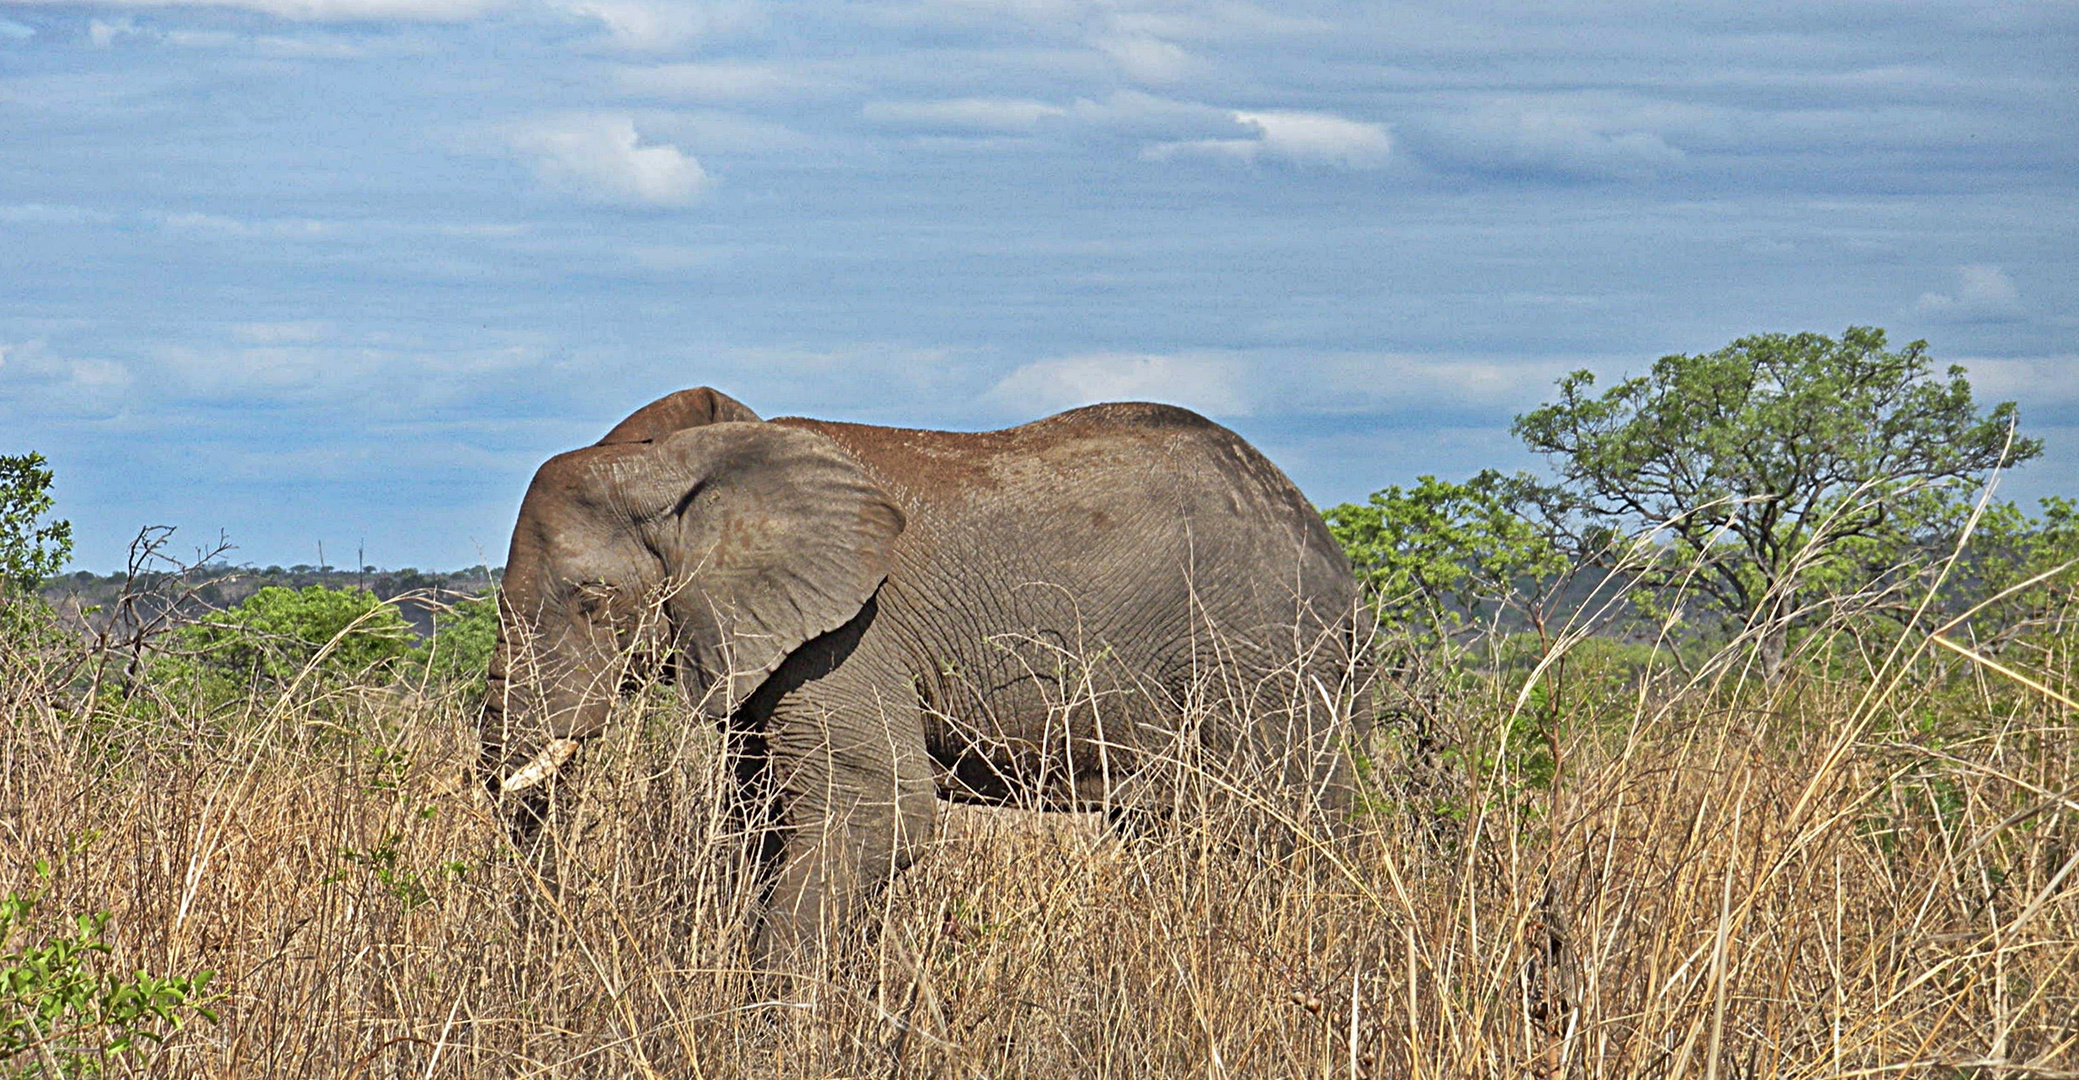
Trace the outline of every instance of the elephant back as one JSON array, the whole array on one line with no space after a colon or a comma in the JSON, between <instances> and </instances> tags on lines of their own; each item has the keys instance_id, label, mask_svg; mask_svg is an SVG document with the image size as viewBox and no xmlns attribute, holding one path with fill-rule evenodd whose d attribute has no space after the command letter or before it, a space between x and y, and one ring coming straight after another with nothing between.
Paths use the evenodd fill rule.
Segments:
<instances>
[{"instance_id":1,"label":"elephant back","mask_svg":"<svg viewBox=\"0 0 2079 1080\"><path fill-rule=\"evenodd\" d=\"M1234 432L1184 408L1135 402L1089 406L1009 429L972 433L890 428L790 418L772 423L813 429L843 446L901 507L910 522L898 549L898 593L910 593L920 609L978 612L973 621L1052 640L1080 636L1082 648L1150 641L1161 666L1193 666L1179 642L1191 638L1191 623L1229 635L1246 646L1317 634L1348 624L1358 592L1346 558L1319 515L1283 472Z\"/></svg>"}]
</instances>

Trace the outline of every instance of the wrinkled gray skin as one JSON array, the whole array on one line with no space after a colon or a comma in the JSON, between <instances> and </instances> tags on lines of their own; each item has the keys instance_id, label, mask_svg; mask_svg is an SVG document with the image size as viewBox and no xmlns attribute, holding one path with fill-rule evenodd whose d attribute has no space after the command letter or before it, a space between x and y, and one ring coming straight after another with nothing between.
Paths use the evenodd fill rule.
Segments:
<instances>
[{"instance_id":1,"label":"wrinkled gray skin","mask_svg":"<svg viewBox=\"0 0 2079 1080\"><path fill-rule=\"evenodd\" d=\"M771 821L762 947L773 964L808 946L866 890L909 862L934 828L935 797L1107 809L1160 802L1165 790L1148 760L1193 745L1217 769L1263 762L1332 813L1346 796L1340 749L1351 725L1349 673L1356 583L1320 517L1281 472L1233 433L1181 408L1141 403L1094 405L995 433L947 433L784 418L771 421L705 387L668 396L630 416L596 445L558 456L539 469L523 502L504 575L505 618L481 724L483 777L525 829L550 782L502 792L521 772L550 777L562 751L599 732L632 655L663 655L688 699L729 734L750 819ZM1218 718L1178 739L1183 716ZM662 595L664 620L639 617Z\"/></svg>"}]
</instances>

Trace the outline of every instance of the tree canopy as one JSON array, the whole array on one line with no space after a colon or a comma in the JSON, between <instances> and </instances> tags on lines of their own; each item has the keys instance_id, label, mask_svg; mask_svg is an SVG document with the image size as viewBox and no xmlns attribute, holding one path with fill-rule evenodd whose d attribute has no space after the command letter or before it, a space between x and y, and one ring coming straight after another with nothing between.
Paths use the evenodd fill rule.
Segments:
<instances>
[{"instance_id":1,"label":"tree canopy","mask_svg":"<svg viewBox=\"0 0 2079 1080\"><path fill-rule=\"evenodd\" d=\"M1846 569L1844 561L1880 560L1917 525L1938 517L1949 492L2041 454L2041 442L2015 436L2016 407L2008 401L1981 412L1960 366L1937 378L1923 340L1889 352L1881 329L1852 326L1837 340L1815 333L1753 335L1708 354L1663 356L1646 375L1626 379L1597 395L1594 374L1580 370L1560 380L1558 400L1518 417L1514 429L1530 448L1546 455L1558 477L1556 489L1587 527L1614 529L1628 535L1664 528L1666 565L1683 574L1698 593L1747 626L1780 624L1797 611L1799 587Z\"/></svg>"},{"instance_id":2,"label":"tree canopy","mask_svg":"<svg viewBox=\"0 0 2079 1080\"><path fill-rule=\"evenodd\" d=\"M1519 513L1528 480L1487 469L1462 484L1422 475L1411 490L1394 485L1372 494L1365 505L1342 504L1323 511L1331 531L1347 553L1367 593L1382 616L1397 623L1417 623L1436 638L1449 638L1468 618L1510 603L1520 582L1558 573L1565 561L1545 531Z\"/></svg>"},{"instance_id":3,"label":"tree canopy","mask_svg":"<svg viewBox=\"0 0 2079 1080\"><path fill-rule=\"evenodd\" d=\"M33 592L42 579L63 568L72 551L71 524L64 520L42 520L55 504L51 491L55 475L41 455L33 452L23 455L0 455L0 594L10 587L24 593Z\"/></svg>"}]
</instances>

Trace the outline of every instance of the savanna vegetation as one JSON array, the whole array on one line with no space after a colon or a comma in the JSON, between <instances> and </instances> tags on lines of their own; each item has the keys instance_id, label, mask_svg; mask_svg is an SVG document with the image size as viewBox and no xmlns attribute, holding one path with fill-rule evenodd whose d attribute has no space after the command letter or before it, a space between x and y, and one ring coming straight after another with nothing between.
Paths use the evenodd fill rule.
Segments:
<instances>
[{"instance_id":1,"label":"savanna vegetation","mask_svg":"<svg viewBox=\"0 0 2079 1080\"><path fill-rule=\"evenodd\" d=\"M1169 822L1122 839L1086 816L946 807L944 835L807 978L782 980L745 969L749 929L726 760L665 687L638 687L572 783L571 812L537 847L516 851L472 775L482 664L497 625L495 601L426 585L403 601L341 583L264 579L232 597L203 590L231 572L212 562L139 566L89 600L48 603L68 542L41 459L0 459L0 1045L0 1075L389 1076L2079 1077L2079 625L2079 515L2066 499L2022 509L1990 496L1991 477L2040 453L2005 404L1982 409L1959 373L1936 374L1923 344L1890 352L1880 331L1750 337L1603 389L1581 373L1517 425L1549 475L1419 480L1325 512L1379 612L1377 728L1357 746L1366 792L1339 832L1274 821L1276 803L1225 777L1194 792ZM429 634L407 623L410 603L438 616Z\"/></svg>"}]
</instances>

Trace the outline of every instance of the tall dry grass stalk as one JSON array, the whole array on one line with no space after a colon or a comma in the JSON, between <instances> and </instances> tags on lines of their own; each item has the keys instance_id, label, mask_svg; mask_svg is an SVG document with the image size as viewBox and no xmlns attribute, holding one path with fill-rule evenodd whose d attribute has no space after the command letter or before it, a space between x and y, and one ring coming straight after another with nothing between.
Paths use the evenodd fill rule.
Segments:
<instances>
[{"instance_id":1,"label":"tall dry grass stalk","mask_svg":"<svg viewBox=\"0 0 2079 1080\"><path fill-rule=\"evenodd\" d=\"M543 848L515 853L472 776L475 717L461 698L313 684L229 710L79 716L29 672L0 688L0 889L46 887L50 915L108 910L119 970L216 971L221 1023L189 1025L139 1067L151 1075L228 1077L731 1076L1163 1077L1837 1077L1898 1075L2079 1076L2079 789L2072 711L1987 672L1959 692L1922 656L1918 667L1714 685L1583 683L1535 701L1510 689L1446 700L1427 725L1440 759L1389 726L1367 750L1369 789L1347 835L1261 828L1278 806L1223 775L1165 824L1123 841L1087 816L945 807L942 839L885 890L810 977L783 981L744 970L751 928L719 743L660 694L637 695L587 757ZM28 869L39 857L58 867L45 886Z\"/></svg>"}]
</instances>

